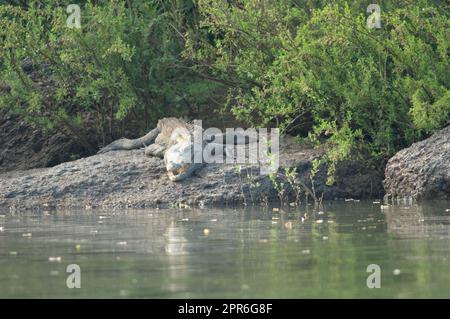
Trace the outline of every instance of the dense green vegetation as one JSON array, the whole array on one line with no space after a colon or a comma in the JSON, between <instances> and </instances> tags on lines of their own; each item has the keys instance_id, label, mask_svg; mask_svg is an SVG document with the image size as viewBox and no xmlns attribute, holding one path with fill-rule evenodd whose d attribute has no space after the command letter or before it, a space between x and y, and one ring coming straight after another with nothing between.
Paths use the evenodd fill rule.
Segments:
<instances>
[{"instance_id":1,"label":"dense green vegetation","mask_svg":"<svg viewBox=\"0 0 450 319\"><path fill-rule=\"evenodd\" d=\"M68 2L38 1L25 7L2 5L0 9L1 20L0 35L2 42L0 49L0 58L2 62L1 80L11 88L7 94L3 94L0 101L1 107L8 107L21 114L28 120L38 123L49 129L55 128L69 134L93 152L99 147L121 136L141 134L155 123L160 117L171 115L182 116L197 115L201 105L207 103L206 91L212 94L217 88L215 82L204 80L194 74L189 65L180 56L184 48L182 33L187 32L191 23L193 3L173 1L168 4L164 1L134 1L131 7L124 1L87 2L81 5L81 29L67 28L66 21L69 15L66 11ZM32 72L26 72L20 65L29 59L33 66Z\"/></svg>"},{"instance_id":2,"label":"dense green vegetation","mask_svg":"<svg viewBox=\"0 0 450 319\"><path fill-rule=\"evenodd\" d=\"M278 126L285 132L308 138L318 144L325 144L328 151L325 158L332 174L336 162L351 157L361 157L381 166L387 158L400 149L426 136L450 123L449 64L449 7L440 1L412 0L381 1L381 28L368 29L366 8L371 2L358 1L286 0L215 0L155 1L78 1L81 7L81 29L69 29L66 25L68 1L40 1L29 4L14 0L0 6L0 84L4 88L0 100L0 106L51 129L58 129L72 135L80 143L92 150L126 133L136 135L151 127L158 118L166 115L208 118L213 114L232 113L238 120L254 126ZM24 70L23 61L31 61L32 71Z\"/></svg>"},{"instance_id":3,"label":"dense green vegetation","mask_svg":"<svg viewBox=\"0 0 450 319\"><path fill-rule=\"evenodd\" d=\"M389 12L382 12L382 29L369 29L366 24L365 4L351 6L344 1L322 1L328 5L319 5L320 1L269 1L244 1L242 5L225 9L221 1L199 1L200 11L203 15L202 24L217 40L211 43L191 41L200 47L192 46L191 55L206 63L221 77L234 80L242 85L231 88L229 103L235 115L254 125L277 125L286 130L297 128L309 131L309 137L315 141L326 139L329 149L327 156L332 173L334 163L355 153L377 160L386 158L402 147L447 124L450 120L449 71L448 67L449 19L440 8L427 1L394 1Z\"/></svg>"}]
</instances>

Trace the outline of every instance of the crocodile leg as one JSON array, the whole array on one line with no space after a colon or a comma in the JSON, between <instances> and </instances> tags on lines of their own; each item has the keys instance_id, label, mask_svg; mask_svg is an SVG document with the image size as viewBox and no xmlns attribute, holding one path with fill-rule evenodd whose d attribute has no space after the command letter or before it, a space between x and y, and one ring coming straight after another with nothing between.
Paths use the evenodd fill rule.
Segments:
<instances>
[{"instance_id":1,"label":"crocodile leg","mask_svg":"<svg viewBox=\"0 0 450 319\"><path fill-rule=\"evenodd\" d=\"M164 157L164 153L166 149L166 147L156 143L155 143L146 147L144 152L146 156L154 156L162 158Z\"/></svg>"}]
</instances>

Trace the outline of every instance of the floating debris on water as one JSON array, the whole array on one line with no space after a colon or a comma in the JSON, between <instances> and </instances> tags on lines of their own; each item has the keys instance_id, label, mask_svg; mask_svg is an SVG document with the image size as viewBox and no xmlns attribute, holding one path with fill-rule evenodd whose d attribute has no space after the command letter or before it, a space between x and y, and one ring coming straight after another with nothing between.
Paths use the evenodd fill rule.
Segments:
<instances>
[{"instance_id":1,"label":"floating debris on water","mask_svg":"<svg viewBox=\"0 0 450 319\"><path fill-rule=\"evenodd\" d=\"M350 198L349 199L345 199L345 203L346 202L354 201L354 199Z\"/></svg>"},{"instance_id":2,"label":"floating debris on water","mask_svg":"<svg viewBox=\"0 0 450 319\"><path fill-rule=\"evenodd\" d=\"M319 224L323 223L323 221L324 220L320 219L315 222Z\"/></svg>"},{"instance_id":3,"label":"floating debris on water","mask_svg":"<svg viewBox=\"0 0 450 319\"><path fill-rule=\"evenodd\" d=\"M206 236L208 236L210 232L210 230L206 228L204 229L203 230L203 234Z\"/></svg>"},{"instance_id":4,"label":"floating debris on water","mask_svg":"<svg viewBox=\"0 0 450 319\"><path fill-rule=\"evenodd\" d=\"M47 259L51 262L61 262L62 258L59 256L55 257L50 257Z\"/></svg>"},{"instance_id":5,"label":"floating debris on water","mask_svg":"<svg viewBox=\"0 0 450 319\"><path fill-rule=\"evenodd\" d=\"M393 274L396 275L396 276L401 274L401 270L399 269L394 269Z\"/></svg>"}]
</instances>

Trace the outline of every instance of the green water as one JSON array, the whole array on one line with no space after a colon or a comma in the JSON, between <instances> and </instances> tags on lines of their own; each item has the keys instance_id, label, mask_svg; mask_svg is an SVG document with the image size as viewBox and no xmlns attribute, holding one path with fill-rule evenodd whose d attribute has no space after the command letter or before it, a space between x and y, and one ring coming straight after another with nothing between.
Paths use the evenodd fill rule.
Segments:
<instances>
[{"instance_id":1,"label":"green water","mask_svg":"<svg viewBox=\"0 0 450 319\"><path fill-rule=\"evenodd\" d=\"M0 298L26 297L37 298L47 297L142 298L403 298L450 298L450 219L450 202L432 202L419 206L401 205L382 210L379 205L371 202L335 202L326 204L321 214L310 207L304 207L299 210L248 209L159 210L103 212L83 211L12 214L0 211ZM368 264L378 264L381 270L381 288L368 289L366 281L370 273L366 272ZM70 264L79 264L81 288L67 289L66 280L68 275L65 268Z\"/></svg>"}]
</instances>

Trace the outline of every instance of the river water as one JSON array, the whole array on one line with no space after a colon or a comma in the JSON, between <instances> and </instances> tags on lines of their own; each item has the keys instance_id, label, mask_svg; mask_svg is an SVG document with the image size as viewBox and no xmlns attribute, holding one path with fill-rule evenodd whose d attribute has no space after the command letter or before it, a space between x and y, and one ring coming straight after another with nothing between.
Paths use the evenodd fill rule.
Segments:
<instances>
[{"instance_id":1,"label":"river water","mask_svg":"<svg viewBox=\"0 0 450 319\"><path fill-rule=\"evenodd\" d=\"M209 209L105 211L67 211L12 214L0 211L0 297L65 298L337 298L450 298L450 217L450 202L428 202L420 206L403 204L381 208L379 203L350 201L326 203L324 209L315 211L312 207L284 210L263 208L241 209ZM80 271L67 272L67 266L77 264ZM379 283L380 288L368 288L367 279L370 275L369 284ZM69 286L80 283L80 288L68 288L68 276Z\"/></svg>"}]
</instances>

